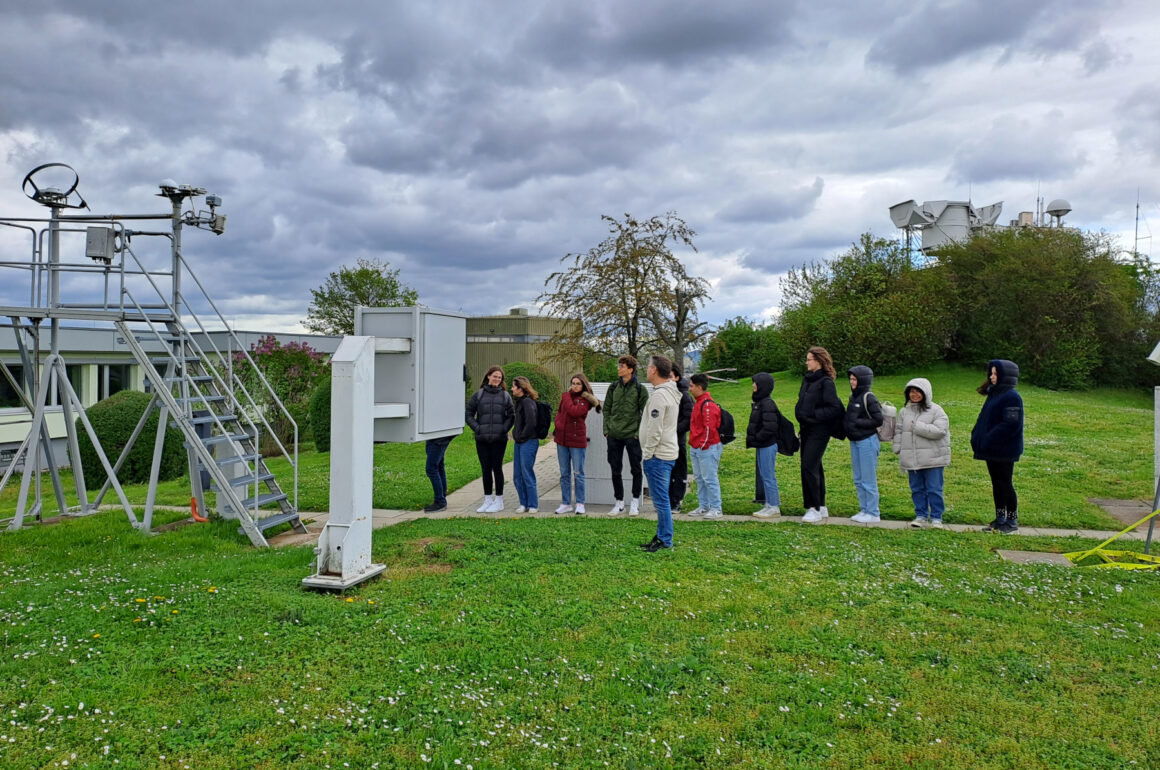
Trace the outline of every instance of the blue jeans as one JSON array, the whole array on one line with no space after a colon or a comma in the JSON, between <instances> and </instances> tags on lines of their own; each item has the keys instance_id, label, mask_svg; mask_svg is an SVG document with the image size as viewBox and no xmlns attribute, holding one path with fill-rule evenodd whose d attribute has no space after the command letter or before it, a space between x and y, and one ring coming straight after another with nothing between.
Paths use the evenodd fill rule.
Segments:
<instances>
[{"instance_id":1,"label":"blue jeans","mask_svg":"<svg viewBox=\"0 0 1160 770\"><path fill-rule=\"evenodd\" d=\"M861 511L876 516L880 515L877 476L878 459L881 443L876 433L869 437L858 441L850 441L851 459L853 470L853 476Z\"/></svg>"},{"instance_id":2,"label":"blue jeans","mask_svg":"<svg viewBox=\"0 0 1160 770\"><path fill-rule=\"evenodd\" d=\"M439 505L446 504L446 496L448 486L444 460L447 447L455 436L453 436L426 440L426 462L425 471L432 485L434 496L434 502Z\"/></svg>"},{"instance_id":3,"label":"blue jeans","mask_svg":"<svg viewBox=\"0 0 1160 770\"><path fill-rule=\"evenodd\" d=\"M757 449L756 460L758 475L761 480L765 496L764 500L767 505L780 506L780 497L778 485L775 473L777 453L777 443L770 446Z\"/></svg>"},{"instance_id":4,"label":"blue jeans","mask_svg":"<svg viewBox=\"0 0 1160 770\"><path fill-rule=\"evenodd\" d=\"M563 504L572 505L572 485L574 477L575 489L575 502L579 504L585 503L585 487L586 483L585 468L586 449L566 447L557 443L557 456L560 472L560 486Z\"/></svg>"},{"instance_id":5,"label":"blue jeans","mask_svg":"<svg viewBox=\"0 0 1160 770\"><path fill-rule=\"evenodd\" d=\"M722 510L722 497L718 474L718 470L723 448L722 443L716 443L705 449L690 448L689 454L692 461L693 471L697 487L697 494L700 507L706 510Z\"/></svg>"},{"instance_id":6,"label":"blue jeans","mask_svg":"<svg viewBox=\"0 0 1160 770\"><path fill-rule=\"evenodd\" d=\"M648 479L650 492L657 515L657 529L656 536L667 546L671 547L673 534L673 523L669 499L669 485L675 460L665 460L654 457L643 461L643 472Z\"/></svg>"},{"instance_id":7,"label":"blue jeans","mask_svg":"<svg viewBox=\"0 0 1160 770\"><path fill-rule=\"evenodd\" d=\"M516 487L519 504L527 508L538 508L538 499L537 482L534 470L534 465L539 447L539 442L533 439L528 441L515 443L513 457L514 461L513 480Z\"/></svg>"},{"instance_id":8,"label":"blue jeans","mask_svg":"<svg viewBox=\"0 0 1160 770\"><path fill-rule=\"evenodd\" d=\"M908 479L916 516L922 518L929 518L934 521L941 521L945 510L945 502L943 494L944 486L944 467L932 468L908 471Z\"/></svg>"}]
</instances>

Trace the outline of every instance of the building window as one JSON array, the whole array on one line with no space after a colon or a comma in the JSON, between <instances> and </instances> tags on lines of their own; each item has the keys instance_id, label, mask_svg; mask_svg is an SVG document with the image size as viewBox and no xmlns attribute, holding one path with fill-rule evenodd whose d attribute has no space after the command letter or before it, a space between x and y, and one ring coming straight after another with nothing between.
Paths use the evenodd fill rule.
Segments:
<instances>
[{"instance_id":1,"label":"building window","mask_svg":"<svg viewBox=\"0 0 1160 770\"><path fill-rule=\"evenodd\" d=\"M0 373L0 408L22 407L23 405L18 392L13 388L7 377ZM22 384L23 374L23 366L8 365L8 369L18 384Z\"/></svg>"},{"instance_id":2,"label":"building window","mask_svg":"<svg viewBox=\"0 0 1160 770\"><path fill-rule=\"evenodd\" d=\"M99 397L101 401L116 393L131 388L130 364L100 365L101 384Z\"/></svg>"}]
</instances>

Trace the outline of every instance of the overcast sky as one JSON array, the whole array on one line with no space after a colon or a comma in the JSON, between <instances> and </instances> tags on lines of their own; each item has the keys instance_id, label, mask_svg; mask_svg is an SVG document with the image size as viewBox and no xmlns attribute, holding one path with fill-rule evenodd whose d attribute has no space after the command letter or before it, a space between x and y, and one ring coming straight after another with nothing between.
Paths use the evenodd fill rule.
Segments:
<instances>
[{"instance_id":1,"label":"overcast sky","mask_svg":"<svg viewBox=\"0 0 1160 770\"><path fill-rule=\"evenodd\" d=\"M584 0L404 3L277 0L171 2L0 0L0 215L37 216L42 210L19 192L24 174L40 163L64 162L79 170L82 193L97 213L164 211L152 196L163 177L201 186L224 197L227 233L189 233L184 250L228 316L244 329L297 330L311 295L330 272L363 256L388 260L427 305L485 315L532 304L563 255L592 248L608 234L599 215L646 217L674 210L696 230L699 253L678 252L691 270L712 282L714 299L701 316L716 323L737 315L766 320L780 303L779 279L789 267L842 252L864 231L895 238L887 208L905 199L1003 201L1002 223L1035 206L1036 196L1071 201L1067 224L1119 234L1121 247L1131 249L1139 195L1142 237L1160 224L1160 6L1141 0L882 1L878 2ZM1160 259L1160 245L1142 239L1140 249Z\"/></svg>"}]
</instances>

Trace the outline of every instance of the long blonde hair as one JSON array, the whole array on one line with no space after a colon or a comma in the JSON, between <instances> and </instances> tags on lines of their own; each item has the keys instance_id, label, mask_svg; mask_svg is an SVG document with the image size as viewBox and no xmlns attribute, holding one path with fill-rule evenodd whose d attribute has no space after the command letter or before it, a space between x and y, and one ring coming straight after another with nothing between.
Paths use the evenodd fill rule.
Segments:
<instances>
[{"instance_id":1,"label":"long blonde hair","mask_svg":"<svg viewBox=\"0 0 1160 770\"><path fill-rule=\"evenodd\" d=\"M525 395L530 397L534 400L539 400L539 393L534 388L526 376L521 375L515 377L513 380L512 385L521 389Z\"/></svg>"}]
</instances>

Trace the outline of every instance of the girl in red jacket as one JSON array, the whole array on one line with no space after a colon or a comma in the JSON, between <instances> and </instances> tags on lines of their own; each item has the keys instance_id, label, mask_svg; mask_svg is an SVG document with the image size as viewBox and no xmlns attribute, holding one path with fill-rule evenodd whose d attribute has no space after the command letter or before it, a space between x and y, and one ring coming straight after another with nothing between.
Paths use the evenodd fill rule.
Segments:
<instances>
[{"instance_id":1,"label":"girl in red jacket","mask_svg":"<svg viewBox=\"0 0 1160 770\"><path fill-rule=\"evenodd\" d=\"M575 514L580 515L585 513L585 459L588 442L586 420L588 412L594 407L598 413L602 410L600 403L593 394L590 383L583 373L577 373L571 377L569 389L563 393L555 421L554 439L557 445L557 454L560 471L560 484L562 503L556 510L557 515L573 512L573 479L575 487Z\"/></svg>"}]
</instances>

